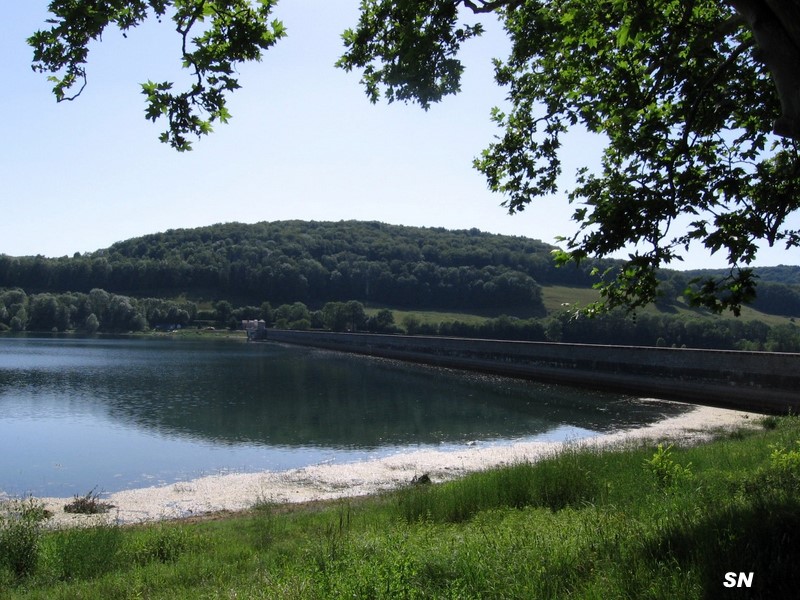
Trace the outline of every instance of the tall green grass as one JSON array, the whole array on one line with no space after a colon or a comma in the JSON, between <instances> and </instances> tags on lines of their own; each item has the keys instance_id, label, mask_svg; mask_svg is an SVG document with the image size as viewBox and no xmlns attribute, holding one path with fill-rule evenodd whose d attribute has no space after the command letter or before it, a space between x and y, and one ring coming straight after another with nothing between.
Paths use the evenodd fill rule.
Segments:
<instances>
[{"instance_id":1,"label":"tall green grass","mask_svg":"<svg viewBox=\"0 0 800 600\"><path fill-rule=\"evenodd\" d=\"M567 450L558 456L543 460L535 464L524 462L507 467L473 474L468 477L436 486L413 486L398 493L398 506L400 514L409 523L421 520L428 520L438 523L457 523L465 521L483 511L502 508L521 508L531 506L545 507L554 511L570 506L576 506L596 500L601 488L600 483L589 467L591 460L590 453Z\"/></svg>"},{"instance_id":2,"label":"tall green grass","mask_svg":"<svg viewBox=\"0 0 800 600\"><path fill-rule=\"evenodd\" d=\"M18 598L392 598L795 598L800 578L800 419L788 417L767 420L762 428L719 437L715 442L689 448L652 444L605 452L576 447L537 463L524 463L471 475L442 485L416 486L374 498L313 505L302 509L261 503L247 514L195 524L171 523L126 528L115 527L49 532L36 525L33 545L11 532L21 521L4 516L0 548L0 598ZM723 583L726 572L754 572L752 589L725 588Z\"/></svg>"}]
</instances>

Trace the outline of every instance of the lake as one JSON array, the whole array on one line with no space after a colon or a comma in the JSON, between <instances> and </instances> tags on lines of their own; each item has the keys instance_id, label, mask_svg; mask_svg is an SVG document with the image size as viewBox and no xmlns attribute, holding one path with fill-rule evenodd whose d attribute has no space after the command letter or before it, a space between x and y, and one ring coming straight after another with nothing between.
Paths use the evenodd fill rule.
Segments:
<instances>
[{"instance_id":1,"label":"lake","mask_svg":"<svg viewBox=\"0 0 800 600\"><path fill-rule=\"evenodd\" d=\"M420 448L456 449L468 444L502 444L514 441L577 439L643 425L687 411L690 406L524 381L271 343L248 343L226 340L179 340L166 337L115 339L0 337L0 495L68 496L170 483L218 473L281 470L329 462L352 462Z\"/></svg>"}]
</instances>

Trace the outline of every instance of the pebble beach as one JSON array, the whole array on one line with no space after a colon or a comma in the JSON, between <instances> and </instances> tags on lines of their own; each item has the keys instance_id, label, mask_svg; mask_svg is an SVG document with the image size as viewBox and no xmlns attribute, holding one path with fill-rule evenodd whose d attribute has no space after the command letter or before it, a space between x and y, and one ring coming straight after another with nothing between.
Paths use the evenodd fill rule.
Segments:
<instances>
[{"instance_id":1,"label":"pebble beach","mask_svg":"<svg viewBox=\"0 0 800 600\"><path fill-rule=\"evenodd\" d=\"M47 522L54 527L84 526L103 523L130 524L201 517L222 512L244 511L260 503L302 503L376 494L410 484L413 478L426 474L435 482L450 480L471 472L523 461L533 462L558 452L566 445L607 448L640 443L644 440L668 440L677 444L697 443L709 439L715 430L754 426L760 414L699 406L679 416L667 418L645 427L565 442L522 442L499 445L473 443L456 450L423 450L406 452L378 459L344 464L329 463L284 471L214 475L167 485L126 490L102 496L101 500L114 506L106 514L84 515L66 513L62 508L74 498L40 498L53 516Z\"/></svg>"}]
</instances>

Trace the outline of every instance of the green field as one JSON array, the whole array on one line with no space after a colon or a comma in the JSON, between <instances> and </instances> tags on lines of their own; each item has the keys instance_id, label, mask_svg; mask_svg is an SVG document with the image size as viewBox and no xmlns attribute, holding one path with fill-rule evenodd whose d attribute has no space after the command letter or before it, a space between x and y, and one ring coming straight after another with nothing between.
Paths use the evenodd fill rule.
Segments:
<instances>
[{"instance_id":1,"label":"green field","mask_svg":"<svg viewBox=\"0 0 800 600\"><path fill-rule=\"evenodd\" d=\"M548 314L552 314L561 312L565 310L575 309L586 306L601 299L599 294L595 289L561 286L544 286L542 289L542 297L543 303Z\"/></svg>"},{"instance_id":2,"label":"green field","mask_svg":"<svg viewBox=\"0 0 800 600\"><path fill-rule=\"evenodd\" d=\"M387 306L394 314L396 324L401 325L407 316L415 316L422 324L437 325L442 322L460 321L469 324L479 325L490 319L504 314L521 318L531 317L530 311L520 307L499 307L493 310L460 312L454 311L413 310L395 309ZM601 299L598 292L592 289L563 286L543 286L541 290L543 303L549 317L566 311L573 312ZM667 310L651 305L638 311L643 314L660 314L681 315L699 318L737 318L732 315L714 315L705 310L691 308L679 301ZM746 306L742 308L740 319L747 322L757 320L771 326L794 323L793 318L767 314ZM378 312L379 308L368 308L367 313L372 315Z\"/></svg>"},{"instance_id":3,"label":"green field","mask_svg":"<svg viewBox=\"0 0 800 600\"><path fill-rule=\"evenodd\" d=\"M699 599L704 598L795 598L800 579L800 417L768 417L751 429L719 434L714 442L688 448L649 444L605 452L574 448L536 464L522 463L438 485L410 485L401 491L372 498L297 506L256 505L249 512L200 520L125 527L110 526L51 532L40 527L41 511L34 501L12 502L0 523L0 597L54 599L387 598L603 598ZM753 573L752 588L745 590L723 586L726 573Z\"/></svg>"},{"instance_id":4,"label":"green field","mask_svg":"<svg viewBox=\"0 0 800 600\"><path fill-rule=\"evenodd\" d=\"M437 325L443 322L451 322L458 321L470 324L480 325L491 317L468 313L439 311L425 311L394 309L390 309L394 315L394 320L397 325L401 326L407 317L415 317L422 325ZM366 311L369 316L378 312L378 309L369 309Z\"/></svg>"}]
</instances>

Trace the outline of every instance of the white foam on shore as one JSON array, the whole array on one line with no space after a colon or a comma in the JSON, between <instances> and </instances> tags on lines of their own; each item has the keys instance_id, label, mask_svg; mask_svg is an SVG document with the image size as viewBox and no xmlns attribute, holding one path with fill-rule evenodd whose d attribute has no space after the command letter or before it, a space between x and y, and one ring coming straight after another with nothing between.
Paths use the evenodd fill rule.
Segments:
<instances>
[{"instance_id":1,"label":"white foam on shore","mask_svg":"<svg viewBox=\"0 0 800 600\"><path fill-rule=\"evenodd\" d=\"M449 480L470 472L522 461L534 461L557 452L567 443L602 447L639 442L646 439L669 439L681 444L705 440L712 430L723 428L729 429L751 424L760 414L707 407L697 407L679 416L665 419L645 427L575 441L559 442L522 442L505 445L467 445L462 449L451 451L420 450L367 461L344 464L324 464L285 471L215 475L173 484L120 491L102 499L115 507L104 515L77 515L65 513L62 507L73 498L41 498L53 516L47 523L55 527L109 523L129 524L190 517L222 511L239 511L249 509L259 502L292 503L360 496L390 490L409 483L415 475L428 474L434 482Z\"/></svg>"}]
</instances>

